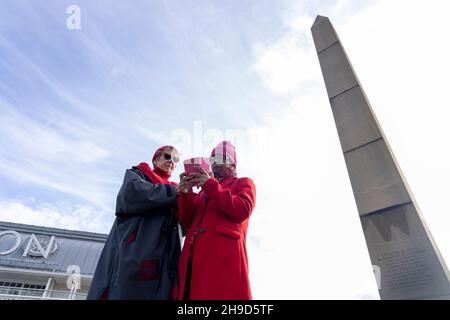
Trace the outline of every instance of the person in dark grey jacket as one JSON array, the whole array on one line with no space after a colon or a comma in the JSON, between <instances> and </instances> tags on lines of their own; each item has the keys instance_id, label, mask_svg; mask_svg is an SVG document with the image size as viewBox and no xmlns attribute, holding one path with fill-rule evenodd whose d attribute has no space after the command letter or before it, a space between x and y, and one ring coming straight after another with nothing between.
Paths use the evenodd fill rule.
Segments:
<instances>
[{"instance_id":1,"label":"person in dark grey jacket","mask_svg":"<svg viewBox=\"0 0 450 320\"><path fill-rule=\"evenodd\" d=\"M116 218L99 259L87 297L88 300L109 299L171 299L172 291L176 292L178 277L178 259L180 252L180 239L178 231L177 206L177 183L167 181L179 160L179 154L173 146L165 146L158 149L155 153L152 160L154 171L145 162L126 170L124 180L117 197L116 210Z\"/></svg>"}]
</instances>

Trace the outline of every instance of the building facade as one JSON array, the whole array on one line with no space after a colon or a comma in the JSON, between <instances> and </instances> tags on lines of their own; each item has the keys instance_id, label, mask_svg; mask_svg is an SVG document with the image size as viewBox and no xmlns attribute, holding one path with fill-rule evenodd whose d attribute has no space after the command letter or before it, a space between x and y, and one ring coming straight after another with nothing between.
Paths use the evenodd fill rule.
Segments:
<instances>
[{"instance_id":1,"label":"building facade","mask_svg":"<svg viewBox=\"0 0 450 320\"><path fill-rule=\"evenodd\" d=\"M34 299L53 300L81 300L85 299L90 286L95 269L108 235L88 232L76 231L13 223L0 221L0 300Z\"/></svg>"}]
</instances>

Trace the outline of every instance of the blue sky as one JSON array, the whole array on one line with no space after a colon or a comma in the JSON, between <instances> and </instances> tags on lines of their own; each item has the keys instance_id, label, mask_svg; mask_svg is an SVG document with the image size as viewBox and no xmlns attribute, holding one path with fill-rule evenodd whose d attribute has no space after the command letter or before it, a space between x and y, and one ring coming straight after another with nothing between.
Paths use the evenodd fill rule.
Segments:
<instances>
[{"instance_id":1,"label":"blue sky","mask_svg":"<svg viewBox=\"0 0 450 320\"><path fill-rule=\"evenodd\" d=\"M157 138L169 134L175 128L190 128L193 121L200 118L207 126L216 128L241 127L258 121L264 112L277 107L277 99L264 89L256 74L250 70L254 57L252 43L273 38L282 32L279 14L281 8L274 2L250 2L244 6L238 3L216 2L134 1L133 5L117 1L77 1L81 11L81 30L66 29L66 9L70 1L20 1L12 3L2 2L1 19L1 47L0 56L2 71L0 76L2 117L1 154L1 168L17 168L14 173L3 170L1 191L4 198L35 198L37 203L60 199L112 209L113 203L111 195L118 187L123 170L131 164L148 159L161 141Z\"/></svg>"},{"instance_id":2,"label":"blue sky","mask_svg":"<svg viewBox=\"0 0 450 320\"><path fill-rule=\"evenodd\" d=\"M350 1L72 1L0 1L0 220L107 233L113 223L115 200L125 169L142 161L149 161L156 147L170 142L179 148L183 158L208 155L213 146L223 138L229 138L238 146L238 174L252 177L257 185L258 201L250 225L248 241L252 283L255 298L378 298L372 270L317 58L309 30L317 14L329 16L339 34L401 166L445 257L450 258L448 227L445 184L450 178L449 170L450 154L442 147L450 136L445 80L450 70L447 60L450 50L443 39L448 38L450 28L444 15L448 8L447 1ZM81 30L68 30L66 8L73 3L81 8ZM282 290L272 275L279 266L278 260L285 266L285 280L294 284L291 288ZM292 256L293 247L300 253Z\"/></svg>"},{"instance_id":3,"label":"blue sky","mask_svg":"<svg viewBox=\"0 0 450 320\"><path fill-rule=\"evenodd\" d=\"M118 1L77 1L81 11L81 30L69 30L66 26L68 1L19 1L12 3L3 1L1 13L0 60L2 70L0 80L2 117L0 165L2 169L1 200L17 200L33 208L62 201L98 210L110 220L114 204L114 194L118 188L124 169L141 161L148 160L157 146L168 143L172 132L179 127L191 130L195 121L201 121L203 129L245 128L259 125L266 114L285 108L286 97L271 94L253 67L256 57L255 44L272 43L286 31L283 15L289 2L265 1L231 2L211 1L136 1L132 4ZM217 141L212 141L204 150L209 150Z\"/></svg>"},{"instance_id":4,"label":"blue sky","mask_svg":"<svg viewBox=\"0 0 450 320\"><path fill-rule=\"evenodd\" d=\"M2 166L19 168L20 173L5 174L8 184L2 183L2 195L21 197L35 197L39 201L70 196L72 201L93 203L97 201L85 195L85 185L94 182L95 188L107 193L113 192L118 186L117 176L121 175L124 168L137 161L146 160L160 143L142 135L138 128L159 134L170 133L173 128L183 127L199 117L214 127L238 125L257 120L248 101L263 105L264 98L254 75L241 73L250 62L251 52L244 44L254 37L258 37L258 32L245 32L246 19L232 13L237 11L230 7L180 5L141 1L130 5L123 2L78 2L82 15L82 30L69 30L65 27L68 16L64 10L72 2L40 2L20 1L13 3L2 2L1 43L0 59L2 65L1 82L4 131L1 137L2 151ZM239 117L230 117L226 109L232 105L241 110ZM36 197L36 186L29 187L26 181L29 174L38 185L40 197ZM16 183L16 175L22 175L26 185ZM112 202L102 198L103 206L111 208ZM234 28L225 27L230 23L231 14ZM244 30L236 37L233 33L240 29ZM63 192L53 197L55 189Z\"/></svg>"}]
</instances>

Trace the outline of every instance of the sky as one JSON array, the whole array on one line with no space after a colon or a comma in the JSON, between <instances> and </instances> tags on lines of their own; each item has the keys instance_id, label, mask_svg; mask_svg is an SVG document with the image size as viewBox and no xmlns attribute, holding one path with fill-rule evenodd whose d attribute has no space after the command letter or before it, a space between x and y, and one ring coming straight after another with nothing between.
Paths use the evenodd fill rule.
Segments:
<instances>
[{"instance_id":1,"label":"sky","mask_svg":"<svg viewBox=\"0 0 450 320\"><path fill-rule=\"evenodd\" d=\"M445 260L450 261L449 211L447 201L450 177L449 124L450 114L447 95L450 70L450 22L447 16L449 1L380 0L360 1L265 1L65 1L61 0L15 1L0 0L0 220L76 230L108 233L114 220L115 200L126 169L143 161L150 162L154 150L161 145L173 144L180 150L182 159L207 155L220 140L229 139L237 146L238 175L250 177L255 181L257 192L256 207L250 219L247 242L252 290L254 299L379 299L376 283L310 30L317 14L329 17L337 32L427 223ZM73 12L67 8L75 4L80 10L80 24L73 26ZM182 171L180 165L172 175L175 182Z\"/></svg>"}]
</instances>

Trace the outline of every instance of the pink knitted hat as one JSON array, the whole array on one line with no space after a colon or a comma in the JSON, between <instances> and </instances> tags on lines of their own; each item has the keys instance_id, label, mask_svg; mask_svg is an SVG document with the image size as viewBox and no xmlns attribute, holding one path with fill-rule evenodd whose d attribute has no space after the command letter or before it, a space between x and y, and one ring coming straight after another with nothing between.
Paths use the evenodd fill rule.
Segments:
<instances>
[{"instance_id":1,"label":"pink knitted hat","mask_svg":"<svg viewBox=\"0 0 450 320\"><path fill-rule=\"evenodd\" d=\"M231 141L226 140L221 142L212 150L211 157L213 157L217 155L221 155L225 157L228 157L232 162L232 163L236 165L237 163L235 147L232 145Z\"/></svg>"}]
</instances>

